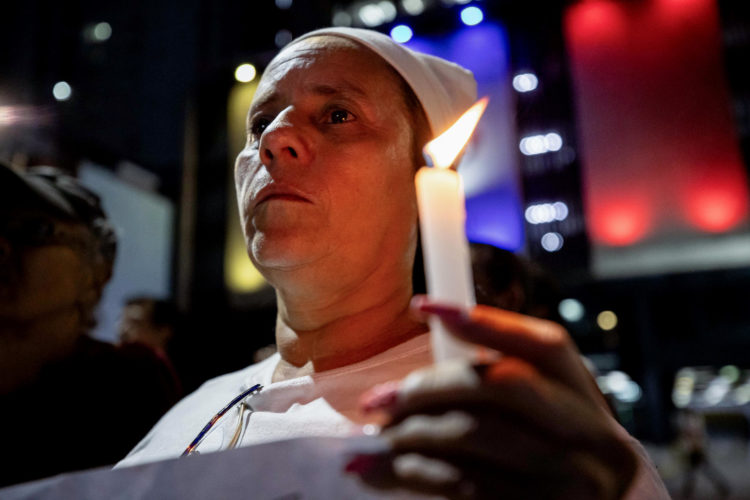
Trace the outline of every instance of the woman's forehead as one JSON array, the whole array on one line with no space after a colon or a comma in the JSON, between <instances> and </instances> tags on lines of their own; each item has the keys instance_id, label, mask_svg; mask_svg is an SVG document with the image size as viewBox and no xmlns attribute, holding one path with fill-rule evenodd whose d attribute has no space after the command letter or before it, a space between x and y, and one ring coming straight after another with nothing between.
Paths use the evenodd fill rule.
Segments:
<instances>
[{"instance_id":1,"label":"woman's forehead","mask_svg":"<svg viewBox=\"0 0 750 500\"><path fill-rule=\"evenodd\" d=\"M378 55L357 42L342 37L322 36L311 37L289 45L280 52L271 62L266 71L277 71L291 63L295 63L304 65L316 62L327 62L352 58L360 58L364 61L380 61L384 66L386 63Z\"/></svg>"},{"instance_id":2,"label":"woman's forehead","mask_svg":"<svg viewBox=\"0 0 750 500\"><path fill-rule=\"evenodd\" d=\"M309 77L320 79L322 84L328 81L334 87L335 80L348 81L359 80L363 83L377 81L381 84L387 82L393 85L398 84L389 65L375 53L353 41L341 37L329 36L321 36L303 40L283 50L270 64L264 73L258 88L256 99L268 93L276 92L280 86L288 82L294 84L309 83Z\"/></svg>"}]
</instances>

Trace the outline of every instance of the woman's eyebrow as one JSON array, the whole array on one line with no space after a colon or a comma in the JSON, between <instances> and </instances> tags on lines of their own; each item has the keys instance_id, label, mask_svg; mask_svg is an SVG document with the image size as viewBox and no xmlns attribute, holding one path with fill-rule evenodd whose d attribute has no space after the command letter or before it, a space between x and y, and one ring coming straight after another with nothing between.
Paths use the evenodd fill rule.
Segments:
<instances>
[{"instance_id":1,"label":"woman's eyebrow","mask_svg":"<svg viewBox=\"0 0 750 500\"><path fill-rule=\"evenodd\" d=\"M335 84L315 84L310 86L307 90L312 93L315 94L327 96L341 94L353 94L362 98L367 97L367 93L360 87L354 84L347 82L342 82Z\"/></svg>"}]
</instances>

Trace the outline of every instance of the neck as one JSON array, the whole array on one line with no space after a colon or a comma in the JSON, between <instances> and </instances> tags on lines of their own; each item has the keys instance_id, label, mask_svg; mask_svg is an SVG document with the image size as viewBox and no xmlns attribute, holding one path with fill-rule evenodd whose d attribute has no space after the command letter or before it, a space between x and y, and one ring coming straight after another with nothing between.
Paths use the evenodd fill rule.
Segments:
<instances>
[{"instance_id":1,"label":"neck","mask_svg":"<svg viewBox=\"0 0 750 500\"><path fill-rule=\"evenodd\" d=\"M302 295L285 293L283 288L277 288L278 311L276 330L276 339L281 359L274 374L274 381L301 376L345 366L371 357L427 331L426 326L410 318L408 308L412 293L410 280L400 280L401 285L386 289L373 285L383 283L375 279L363 281L360 285L335 293L307 294Z\"/></svg>"}]
</instances>

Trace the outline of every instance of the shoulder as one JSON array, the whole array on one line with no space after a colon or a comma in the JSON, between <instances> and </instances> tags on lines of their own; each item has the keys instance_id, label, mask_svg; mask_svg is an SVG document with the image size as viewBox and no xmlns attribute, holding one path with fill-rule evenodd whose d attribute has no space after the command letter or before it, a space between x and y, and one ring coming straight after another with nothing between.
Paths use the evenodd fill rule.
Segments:
<instances>
[{"instance_id":1,"label":"shoulder","mask_svg":"<svg viewBox=\"0 0 750 500\"><path fill-rule=\"evenodd\" d=\"M211 418L246 387L249 382L265 383L265 375L269 378L278 359L277 354L270 358L235 372L230 373L208 380L195 391L184 398L168 411L132 451L115 467L123 467L172 458L177 458Z\"/></svg>"}]
</instances>

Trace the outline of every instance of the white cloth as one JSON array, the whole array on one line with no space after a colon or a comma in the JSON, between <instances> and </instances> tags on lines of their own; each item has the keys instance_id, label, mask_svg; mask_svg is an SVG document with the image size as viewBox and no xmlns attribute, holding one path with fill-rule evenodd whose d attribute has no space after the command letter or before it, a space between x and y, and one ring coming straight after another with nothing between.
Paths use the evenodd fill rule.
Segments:
<instances>
[{"instance_id":1,"label":"white cloth","mask_svg":"<svg viewBox=\"0 0 750 500\"><path fill-rule=\"evenodd\" d=\"M438 136L455 122L477 99L477 85L472 73L468 70L456 64L441 58L417 52L397 43L388 36L373 30L357 28L338 27L321 29L307 33L291 42L287 47L307 38L321 35L338 36L357 41L379 55L400 74L412 89L422 105L434 136Z\"/></svg>"},{"instance_id":2,"label":"white cloth","mask_svg":"<svg viewBox=\"0 0 750 500\"><path fill-rule=\"evenodd\" d=\"M210 380L171 409L117 467L124 467L178 457L213 416L240 393L256 384L261 384L265 387L260 393L245 400L254 409L239 446L245 446L297 437L343 437L361 434L363 425L369 422L358 411L359 397L363 392L377 384L403 378L409 373L432 363L428 335L422 335L364 361L338 369L275 383L271 382L274 370L280 358L278 353L259 363L238 371ZM668 494L644 448L621 427L620 431L640 457L639 473L626 498L632 500L670 499Z\"/></svg>"},{"instance_id":3,"label":"white cloth","mask_svg":"<svg viewBox=\"0 0 750 500\"><path fill-rule=\"evenodd\" d=\"M359 434L363 425L369 422L358 411L359 398L364 391L380 383L405 377L408 373L431 363L428 335L422 335L359 363L314 375L301 377L275 383L271 382L273 372L280 358L278 353L259 363L238 371L210 380L173 407L117 467L128 466L180 456L208 421L237 395L256 384L261 384L265 387L260 393L245 400L254 409L239 446L244 446L288 438L310 436L346 436Z\"/></svg>"}]
</instances>

